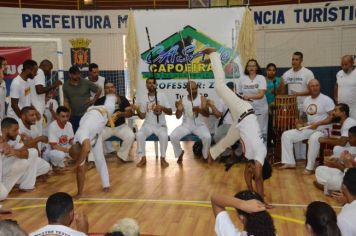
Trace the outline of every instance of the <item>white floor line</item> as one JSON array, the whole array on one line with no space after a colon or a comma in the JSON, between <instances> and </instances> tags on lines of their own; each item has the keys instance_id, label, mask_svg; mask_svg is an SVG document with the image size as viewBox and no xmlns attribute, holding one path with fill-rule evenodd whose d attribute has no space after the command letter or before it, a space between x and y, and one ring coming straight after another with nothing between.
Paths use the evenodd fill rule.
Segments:
<instances>
[{"instance_id":1,"label":"white floor line","mask_svg":"<svg viewBox=\"0 0 356 236\"><path fill-rule=\"evenodd\" d=\"M86 201L126 201L147 202L165 202L170 203L168 202L187 203L209 204L212 202L208 201L187 200L176 200L156 199L136 199L116 198L82 198L79 200ZM292 204L276 203L272 203L270 204L276 207L292 207L305 208L308 206L305 204ZM31 200L35 201L42 200L47 200L47 198L31 197L13 197L11 198L6 198L9 200ZM343 208L340 206L331 206L334 208Z\"/></svg>"}]
</instances>

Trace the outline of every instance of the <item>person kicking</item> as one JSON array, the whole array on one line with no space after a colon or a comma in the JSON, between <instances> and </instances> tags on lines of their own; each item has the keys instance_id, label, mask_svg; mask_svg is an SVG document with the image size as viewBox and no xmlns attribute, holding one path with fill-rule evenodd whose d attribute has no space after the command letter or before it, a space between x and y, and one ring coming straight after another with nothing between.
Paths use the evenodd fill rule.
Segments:
<instances>
[{"instance_id":1,"label":"person kicking","mask_svg":"<svg viewBox=\"0 0 356 236\"><path fill-rule=\"evenodd\" d=\"M74 137L74 143L69 150L69 153L72 158L76 160L76 166L77 188L78 190L77 194L74 198L78 199L82 196L85 182L85 165L89 152L92 150L94 157L95 164L100 176L104 192L106 192L110 189L109 175L104 155L103 149L101 132L105 127L107 122L109 121L110 125L114 126L113 122L110 118L115 109L116 95L107 95L104 105L98 106L90 106L80 121L79 127Z\"/></svg>"},{"instance_id":2,"label":"person kicking","mask_svg":"<svg viewBox=\"0 0 356 236\"><path fill-rule=\"evenodd\" d=\"M254 179L256 188L256 192L260 194L264 198L263 176L262 173L263 165L270 165L265 159L267 152L266 147L263 142L262 135L257 120L257 118L250 103L240 98L231 90L226 86L225 77L221 62L220 55L214 48L205 48L202 53L209 55L214 75L216 89L217 93L225 103L231 112L233 118L233 122L225 137L220 140L217 144L210 148L210 156L215 160L219 155L238 140L240 140L244 148L244 156L249 160L253 160L254 164L248 163L245 168L245 181L249 190L253 191L253 186L250 179Z\"/></svg>"}]
</instances>

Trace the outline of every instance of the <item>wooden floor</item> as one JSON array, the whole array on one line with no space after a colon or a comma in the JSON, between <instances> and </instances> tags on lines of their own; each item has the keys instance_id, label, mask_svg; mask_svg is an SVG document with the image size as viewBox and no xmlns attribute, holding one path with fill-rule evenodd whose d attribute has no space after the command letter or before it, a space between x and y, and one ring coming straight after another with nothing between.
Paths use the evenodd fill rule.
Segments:
<instances>
[{"instance_id":1,"label":"wooden floor","mask_svg":"<svg viewBox=\"0 0 356 236\"><path fill-rule=\"evenodd\" d=\"M139 222L142 234L157 235L214 235L214 217L210 205L210 196L214 193L231 195L246 188L243 179L243 165L235 166L226 173L222 164L209 165L193 157L191 149L193 143L187 142L183 144L186 151L183 166L177 165L173 156L172 145L168 146L167 158L170 165L167 169L162 169L159 162L154 158L153 143L147 144L147 150L148 162L146 168L137 168L134 163L119 165L114 158L108 158L108 164L112 187L109 193L102 192L99 177L95 169L90 170L87 174L85 189L85 200L77 201L75 208L84 210L89 215L90 233L107 232L118 219L125 217L135 218ZM273 216L278 235L307 235L303 225L305 206L311 201L318 200L326 201L335 206L339 205L331 199L324 196L322 192L316 190L312 183L315 177L302 175L304 164L300 162L297 170L287 170L281 171L274 169L272 178L265 182L267 201L277 205L270 212ZM74 195L76 191L75 175L71 170L64 175L51 176L46 183L38 183L35 191L28 193L21 193L15 190L10 194L10 198L2 203L5 207L13 209L13 214L6 216L17 220L24 229L30 232L46 224L46 220L44 206L45 200L49 195L58 191L64 191ZM233 219L237 222L236 214L231 212Z\"/></svg>"}]
</instances>

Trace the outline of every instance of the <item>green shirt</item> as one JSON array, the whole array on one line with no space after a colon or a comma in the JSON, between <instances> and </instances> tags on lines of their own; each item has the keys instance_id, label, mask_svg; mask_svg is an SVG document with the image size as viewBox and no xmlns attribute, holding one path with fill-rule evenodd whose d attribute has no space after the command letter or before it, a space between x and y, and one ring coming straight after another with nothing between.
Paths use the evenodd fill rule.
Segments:
<instances>
[{"instance_id":1,"label":"green shirt","mask_svg":"<svg viewBox=\"0 0 356 236\"><path fill-rule=\"evenodd\" d=\"M80 79L79 85L76 86L69 83L69 80L65 81L63 87L64 99L67 100L71 109L71 115L74 116L83 116L89 106L88 102L91 96L90 92L97 92L98 88L94 83L88 80L84 79Z\"/></svg>"}]
</instances>

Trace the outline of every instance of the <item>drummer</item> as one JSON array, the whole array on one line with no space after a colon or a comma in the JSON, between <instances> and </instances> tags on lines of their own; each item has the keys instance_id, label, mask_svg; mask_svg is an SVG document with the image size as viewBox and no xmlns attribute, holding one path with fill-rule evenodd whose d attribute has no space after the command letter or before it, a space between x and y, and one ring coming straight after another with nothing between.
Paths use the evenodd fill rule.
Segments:
<instances>
[{"instance_id":1,"label":"drummer","mask_svg":"<svg viewBox=\"0 0 356 236\"><path fill-rule=\"evenodd\" d=\"M293 95L297 96L297 104L299 112L299 116L302 117L303 107L303 103L305 99L309 94L308 88L307 86L309 81L315 78L312 71L302 66L303 58L303 52L294 52L292 56L292 68L285 72L282 76L281 86L281 90L282 94L286 94L285 87L286 85L288 89L288 95ZM295 146L295 153L297 159L305 159L306 151L306 145L301 142L297 142Z\"/></svg>"},{"instance_id":2,"label":"drummer","mask_svg":"<svg viewBox=\"0 0 356 236\"><path fill-rule=\"evenodd\" d=\"M313 79L308 82L308 88L310 95L305 100L303 104L303 110L307 115L307 126L299 129L300 130L294 129L283 132L281 140L282 156L282 161L283 165L280 169L294 169L296 166L293 153L293 143L299 142L308 138L308 144L309 146L307 156L308 162L303 174L312 174L314 170L315 161L320 149L320 144L318 140L321 137L325 137L331 129L332 115L335 106L333 100L329 97L321 93L320 92L320 85L319 80ZM296 126L299 127L305 124L301 121L296 122Z\"/></svg>"}]
</instances>

